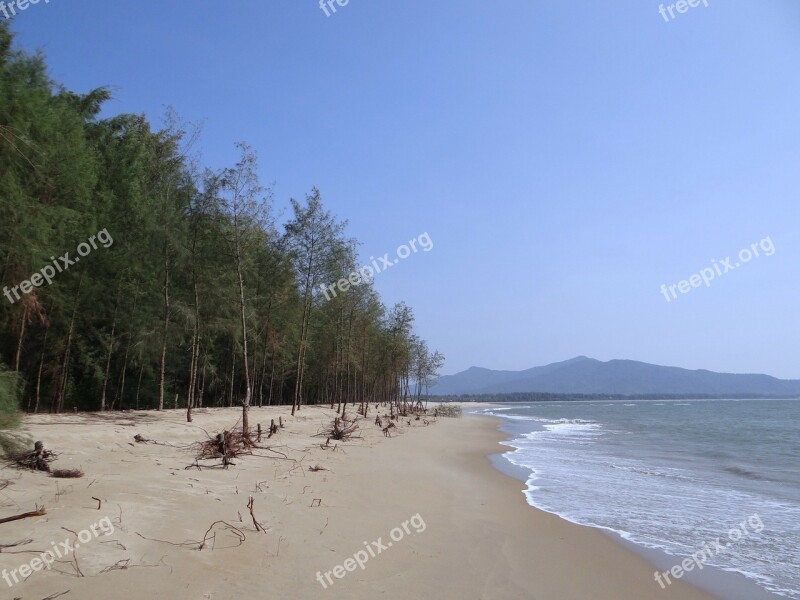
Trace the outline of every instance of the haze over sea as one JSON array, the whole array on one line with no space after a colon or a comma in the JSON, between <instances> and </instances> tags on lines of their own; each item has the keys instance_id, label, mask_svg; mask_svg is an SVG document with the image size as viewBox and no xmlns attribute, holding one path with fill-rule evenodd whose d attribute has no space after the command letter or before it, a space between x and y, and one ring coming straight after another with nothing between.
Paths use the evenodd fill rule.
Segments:
<instances>
[{"instance_id":1,"label":"haze over sea","mask_svg":"<svg viewBox=\"0 0 800 600\"><path fill-rule=\"evenodd\" d=\"M624 401L530 403L487 409L482 412L507 419L503 428L514 436L506 444L516 449L504 455L512 463L530 471L526 494L530 504L578 523L606 528L617 532L630 541L675 555L676 563L718 539L729 546L706 563L726 570L740 572L767 590L794 599L800 599L800 476L797 460L800 455L800 400L628 400ZM764 523L761 533L752 530L732 544L727 533L754 514Z\"/></svg>"}]
</instances>

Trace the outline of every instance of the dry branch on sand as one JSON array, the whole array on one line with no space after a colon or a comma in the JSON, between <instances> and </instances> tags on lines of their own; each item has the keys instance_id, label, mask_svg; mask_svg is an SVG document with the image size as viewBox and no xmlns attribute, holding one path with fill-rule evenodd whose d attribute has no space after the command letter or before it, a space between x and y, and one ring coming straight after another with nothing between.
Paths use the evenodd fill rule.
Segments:
<instances>
[{"instance_id":1,"label":"dry branch on sand","mask_svg":"<svg viewBox=\"0 0 800 600\"><path fill-rule=\"evenodd\" d=\"M11 522L31 517L42 516L46 514L46 508L37 506L35 511L32 511L0 519L0 524Z\"/></svg>"},{"instance_id":2,"label":"dry branch on sand","mask_svg":"<svg viewBox=\"0 0 800 600\"><path fill-rule=\"evenodd\" d=\"M353 435L359 427L357 419L351 421L342 416L342 418L336 417L331 424L317 433L314 437L325 437L339 441L350 439L352 437L361 437Z\"/></svg>"},{"instance_id":3,"label":"dry branch on sand","mask_svg":"<svg viewBox=\"0 0 800 600\"><path fill-rule=\"evenodd\" d=\"M243 456L256 456L292 460L285 454L270 447L258 445L249 434L244 434L240 429L233 429L219 433L212 438L209 434L208 439L190 445L189 449L195 453L195 462L185 468L203 468L199 461L214 460L222 460L221 465L204 465L208 467L221 466L226 469L229 465L235 465L232 459ZM278 456L266 456L262 454L256 454L254 450L262 450L273 453Z\"/></svg>"},{"instance_id":4,"label":"dry branch on sand","mask_svg":"<svg viewBox=\"0 0 800 600\"><path fill-rule=\"evenodd\" d=\"M455 404L444 403L440 404L434 412L434 417L444 417L457 418L462 416L462 406Z\"/></svg>"},{"instance_id":5,"label":"dry branch on sand","mask_svg":"<svg viewBox=\"0 0 800 600\"><path fill-rule=\"evenodd\" d=\"M254 514L254 498L251 496L249 496L248 507L254 526L257 532L260 531L266 533L266 529L256 518Z\"/></svg>"},{"instance_id":6,"label":"dry branch on sand","mask_svg":"<svg viewBox=\"0 0 800 600\"><path fill-rule=\"evenodd\" d=\"M134 437L134 442L141 444L149 444L158 445L176 448L181 448L181 446L175 444L153 440L144 437L140 434L136 434Z\"/></svg>"},{"instance_id":7,"label":"dry branch on sand","mask_svg":"<svg viewBox=\"0 0 800 600\"><path fill-rule=\"evenodd\" d=\"M79 469L56 469L51 472L51 477L60 478L79 478L84 476L84 472Z\"/></svg>"},{"instance_id":8,"label":"dry branch on sand","mask_svg":"<svg viewBox=\"0 0 800 600\"><path fill-rule=\"evenodd\" d=\"M14 454L10 455L9 462L12 466L29 469L35 471L50 472L50 463L58 457L58 454L45 449L42 441L36 441L33 451Z\"/></svg>"},{"instance_id":9,"label":"dry branch on sand","mask_svg":"<svg viewBox=\"0 0 800 600\"><path fill-rule=\"evenodd\" d=\"M0 544L0 553L2 553L4 549L12 548L20 546L29 545L27 544L33 543L33 539L28 538L9 544Z\"/></svg>"},{"instance_id":10,"label":"dry branch on sand","mask_svg":"<svg viewBox=\"0 0 800 600\"><path fill-rule=\"evenodd\" d=\"M150 541L154 541L168 544L173 546L191 548L201 551L211 542L213 551L216 539L217 531L212 532L217 525L221 525L224 530L232 533L238 540L237 547L242 545L247 538L240 529L224 521L219 520L211 524L205 533L202 541L187 541L180 543L176 543L159 539L146 537L137 532L135 533L141 538Z\"/></svg>"},{"instance_id":11,"label":"dry branch on sand","mask_svg":"<svg viewBox=\"0 0 800 600\"><path fill-rule=\"evenodd\" d=\"M193 444L196 457L195 465L197 465L197 461L204 460L222 459L222 466L226 467L233 464L232 459L245 454L251 454L254 445L250 437L238 431L223 431L212 438Z\"/></svg>"}]
</instances>

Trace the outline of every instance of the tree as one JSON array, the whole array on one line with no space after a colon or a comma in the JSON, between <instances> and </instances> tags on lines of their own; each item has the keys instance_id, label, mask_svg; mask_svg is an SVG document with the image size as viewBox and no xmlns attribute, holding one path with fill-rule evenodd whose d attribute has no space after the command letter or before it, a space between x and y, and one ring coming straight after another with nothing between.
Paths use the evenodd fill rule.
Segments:
<instances>
[{"instance_id":1,"label":"tree","mask_svg":"<svg viewBox=\"0 0 800 600\"><path fill-rule=\"evenodd\" d=\"M254 257L257 247L266 242L264 234L267 214L267 199L264 195L264 188L259 184L256 157L251 148L242 142L236 145L242 154L235 168L224 170L219 182L219 208L223 221L223 238L234 266L238 291L238 300L242 342L245 395L243 401L242 429L245 437L249 435L249 410L252 394L251 370L248 353L247 304L245 288L245 270Z\"/></svg>"},{"instance_id":2,"label":"tree","mask_svg":"<svg viewBox=\"0 0 800 600\"><path fill-rule=\"evenodd\" d=\"M329 213L323 207L319 190L315 187L306 198L305 207L292 198L291 203L295 218L285 226L286 232L284 238L287 249L294 265L302 298L302 315L300 323L300 336L297 353L295 389L292 408L292 415L299 409L302 399L305 360L309 341L309 326L314 298L320 294L316 288L329 282L331 256L345 245L342 235L346 222L339 222Z\"/></svg>"}]
</instances>

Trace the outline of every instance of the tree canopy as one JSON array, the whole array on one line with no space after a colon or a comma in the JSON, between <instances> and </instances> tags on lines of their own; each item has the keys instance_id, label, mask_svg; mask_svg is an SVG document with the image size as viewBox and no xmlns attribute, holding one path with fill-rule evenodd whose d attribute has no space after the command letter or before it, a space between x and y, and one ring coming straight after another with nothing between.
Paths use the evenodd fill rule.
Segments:
<instances>
[{"instance_id":1,"label":"tree canopy","mask_svg":"<svg viewBox=\"0 0 800 600\"><path fill-rule=\"evenodd\" d=\"M236 165L216 171L202 168L192 151L196 133L169 113L162 128L154 128L145 116L127 114L98 118L111 93L103 87L82 95L63 89L48 78L44 57L14 50L12 32L0 24L0 287L0 412L9 416L16 405L29 412L85 410L189 408L205 406L244 406L245 414L249 405L327 403L418 402L444 360L413 333L413 311L404 304L386 308L368 281L328 300L320 291L320 283L334 282L356 270L356 242L344 236L345 225L323 203L321 191L313 187L304 201L291 200L292 216L282 227L273 221L274 195L259 182L256 152L239 143L240 158Z\"/></svg>"}]
</instances>

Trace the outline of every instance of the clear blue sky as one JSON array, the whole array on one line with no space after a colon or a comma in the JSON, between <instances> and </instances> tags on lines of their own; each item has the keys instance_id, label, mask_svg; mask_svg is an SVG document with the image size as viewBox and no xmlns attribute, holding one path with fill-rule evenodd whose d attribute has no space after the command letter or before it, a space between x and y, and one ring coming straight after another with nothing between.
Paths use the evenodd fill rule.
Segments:
<instances>
[{"instance_id":1,"label":"clear blue sky","mask_svg":"<svg viewBox=\"0 0 800 600\"><path fill-rule=\"evenodd\" d=\"M800 4L795 0L710 0L665 23L654 0L575 1L353 0L327 18L316 0L128 0L52 0L28 7L13 23L23 47L45 51L54 79L79 92L107 84L114 92L107 114L142 111L157 121L169 104L186 119L205 122L201 145L205 163L218 168L235 161L234 141L247 140L259 151L263 181L275 183L276 210L286 218L289 197L301 198L315 184L334 213L350 219L349 233L362 241L362 256L381 255L427 230L435 245L431 252L416 254L376 278L376 286L388 304L404 298L414 307L420 333L447 356L446 374L475 365L516 370L584 354L600 359L627 358L677 366L800 378L800 323L796 317L800 294ZM660 290L769 235L776 250L668 303Z\"/></svg>"}]
</instances>

